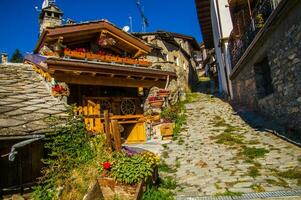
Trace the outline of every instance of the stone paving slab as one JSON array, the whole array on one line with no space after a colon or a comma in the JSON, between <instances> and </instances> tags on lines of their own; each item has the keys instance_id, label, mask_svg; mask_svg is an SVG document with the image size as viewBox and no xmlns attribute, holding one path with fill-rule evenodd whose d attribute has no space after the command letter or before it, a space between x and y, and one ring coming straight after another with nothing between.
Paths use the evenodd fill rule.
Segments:
<instances>
[{"instance_id":1,"label":"stone paving slab","mask_svg":"<svg viewBox=\"0 0 301 200\"><path fill-rule=\"evenodd\" d=\"M186 105L187 111L187 124L182 127L182 130L177 140L173 141L161 148L161 157L168 166L175 171L171 173L165 172L161 172L161 176L173 176L179 185L174 192L179 196L184 195L194 194L198 196L205 196L209 195L218 196L222 196L230 193L235 195L253 192L266 192L284 190L301 189L301 148L289 143L267 131L264 131L253 128L242 119L232 108L229 104L219 99L201 93L197 102ZM253 151L263 155L253 157L254 152L250 156L248 151Z\"/></svg>"}]
</instances>

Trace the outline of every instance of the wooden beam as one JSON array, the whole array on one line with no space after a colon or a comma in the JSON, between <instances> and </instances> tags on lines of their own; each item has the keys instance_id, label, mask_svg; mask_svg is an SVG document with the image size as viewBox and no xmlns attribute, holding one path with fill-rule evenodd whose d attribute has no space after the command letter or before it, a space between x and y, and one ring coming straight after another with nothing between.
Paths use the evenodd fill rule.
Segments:
<instances>
[{"instance_id":1,"label":"wooden beam","mask_svg":"<svg viewBox=\"0 0 301 200\"><path fill-rule=\"evenodd\" d=\"M141 67L137 67L131 66L125 67L117 65L113 65L109 63L95 63L82 60L74 61L52 58L46 60L46 62L48 66L48 70L67 71L72 71L93 72L105 74L110 73L108 74L113 74L117 75L128 76L127 75L151 78L161 78L166 79L167 76L170 76L172 78L176 78L176 73L174 72L157 70Z\"/></svg>"},{"instance_id":2,"label":"wooden beam","mask_svg":"<svg viewBox=\"0 0 301 200\"><path fill-rule=\"evenodd\" d=\"M119 125L117 121L116 120L112 120L112 130L114 141L115 150L117 151L121 151L122 146L121 145L121 137L119 129Z\"/></svg>"},{"instance_id":3,"label":"wooden beam","mask_svg":"<svg viewBox=\"0 0 301 200\"><path fill-rule=\"evenodd\" d=\"M101 32L106 34L107 33L116 38L133 47L137 49L139 50L137 51L141 51L141 53L147 54L148 52L144 50L135 44L128 41L116 34L108 30L104 30Z\"/></svg>"},{"instance_id":4,"label":"wooden beam","mask_svg":"<svg viewBox=\"0 0 301 200\"><path fill-rule=\"evenodd\" d=\"M112 77L114 78L108 77L98 77L96 76L94 77L90 75L79 75L79 76L63 73L56 72L53 76L53 77L58 81L66 82L68 84L90 85L96 85L122 87L133 87L138 88L136 87L150 88L155 86L158 87L163 88L165 85L165 81L161 81L149 80L131 79Z\"/></svg>"},{"instance_id":5,"label":"wooden beam","mask_svg":"<svg viewBox=\"0 0 301 200\"><path fill-rule=\"evenodd\" d=\"M108 110L104 110L104 127L105 125L104 129L105 127L106 140L109 150L112 150L111 137L110 127L109 114Z\"/></svg>"}]
</instances>

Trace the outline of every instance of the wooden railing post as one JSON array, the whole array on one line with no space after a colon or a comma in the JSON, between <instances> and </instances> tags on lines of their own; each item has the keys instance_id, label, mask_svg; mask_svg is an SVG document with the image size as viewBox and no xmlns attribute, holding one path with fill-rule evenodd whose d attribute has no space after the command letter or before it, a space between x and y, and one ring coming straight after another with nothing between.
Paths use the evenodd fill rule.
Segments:
<instances>
[{"instance_id":1,"label":"wooden railing post","mask_svg":"<svg viewBox=\"0 0 301 200\"><path fill-rule=\"evenodd\" d=\"M108 110L104 110L104 126L106 137L106 139L109 150L112 150L111 136L110 131L110 123L109 114Z\"/></svg>"},{"instance_id":2,"label":"wooden railing post","mask_svg":"<svg viewBox=\"0 0 301 200\"><path fill-rule=\"evenodd\" d=\"M112 120L112 130L114 139L115 149L117 151L121 151L121 137L119 129L119 125L117 120Z\"/></svg>"}]
</instances>

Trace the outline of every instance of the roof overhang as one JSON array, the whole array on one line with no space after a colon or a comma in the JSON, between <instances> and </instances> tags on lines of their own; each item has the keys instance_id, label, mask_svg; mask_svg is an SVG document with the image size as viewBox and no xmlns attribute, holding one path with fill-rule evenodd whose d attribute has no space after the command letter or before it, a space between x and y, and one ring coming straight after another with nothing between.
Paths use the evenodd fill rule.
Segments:
<instances>
[{"instance_id":1,"label":"roof overhang","mask_svg":"<svg viewBox=\"0 0 301 200\"><path fill-rule=\"evenodd\" d=\"M113 86L126 87L139 87L150 88L154 86L160 87L164 87L168 79L176 79L176 73L172 72L152 69L139 67L122 66L116 65L112 65L104 63L99 63L93 62L69 60L61 59L51 58L46 61L50 75L58 81L62 81L70 84L93 85Z\"/></svg>"},{"instance_id":2,"label":"roof overhang","mask_svg":"<svg viewBox=\"0 0 301 200\"><path fill-rule=\"evenodd\" d=\"M122 30L105 20L98 21L93 21L84 23L76 24L71 24L59 26L48 28L42 32L41 36L35 49L34 52L38 53L40 49L46 43L55 43L61 35L64 39L64 44L74 44L78 42L87 41L93 38L99 34L104 33L109 35L115 39L118 40L118 44L124 48L126 48L135 53L140 52L139 54L141 55L145 54L150 53L152 48L134 36Z\"/></svg>"},{"instance_id":3,"label":"roof overhang","mask_svg":"<svg viewBox=\"0 0 301 200\"><path fill-rule=\"evenodd\" d=\"M211 17L210 4L210 0L195 0L197 11L199 21L203 38L204 43L206 48L211 49L209 48L214 48L214 43L213 34Z\"/></svg>"},{"instance_id":4,"label":"roof overhang","mask_svg":"<svg viewBox=\"0 0 301 200\"><path fill-rule=\"evenodd\" d=\"M58 81L64 82L68 84L93 85L111 86L126 87L139 87L150 88L154 86L161 87L165 87L167 81L169 80L176 79L176 73L174 72L160 70L134 66L118 64L97 62L81 60L49 57L47 58L37 55L29 55L24 58L28 62L34 64L40 68Z\"/></svg>"}]
</instances>

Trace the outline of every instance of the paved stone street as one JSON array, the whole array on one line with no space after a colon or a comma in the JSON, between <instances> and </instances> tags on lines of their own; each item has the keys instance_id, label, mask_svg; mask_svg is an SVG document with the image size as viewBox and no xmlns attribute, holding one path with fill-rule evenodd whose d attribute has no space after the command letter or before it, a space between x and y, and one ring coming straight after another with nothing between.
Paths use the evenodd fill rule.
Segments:
<instances>
[{"instance_id":1,"label":"paved stone street","mask_svg":"<svg viewBox=\"0 0 301 200\"><path fill-rule=\"evenodd\" d=\"M179 196L183 195L194 196L219 195L240 195L244 193L298 189L301 189L301 148L300 148L277 137L269 132L257 130L251 127L239 117L228 103L224 102L217 98L212 97L208 95L200 94L198 101L186 105L187 111L187 124L183 126L178 138L170 144L164 145L164 149L161 153L161 157L168 167L162 172L161 176L172 176L177 182L176 194Z\"/></svg>"}]
</instances>

